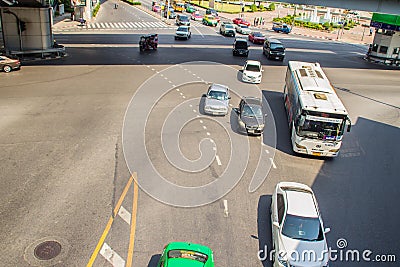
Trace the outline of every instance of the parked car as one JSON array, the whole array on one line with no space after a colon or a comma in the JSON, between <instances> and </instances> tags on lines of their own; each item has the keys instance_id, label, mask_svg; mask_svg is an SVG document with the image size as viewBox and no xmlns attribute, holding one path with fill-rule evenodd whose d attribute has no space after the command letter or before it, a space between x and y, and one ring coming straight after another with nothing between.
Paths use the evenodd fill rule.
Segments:
<instances>
[{"instance_id":1,"label":"parked car","mask_svg":"<svg viewBox=\"0 0 400 267\"><path fill-rule=\"evenodd\" d=\"M152 11L157 12L161 12L161 6L157 4L156 4L152 6Z\"/></svg>"},{"instance_id":2,"label":"parked car","mask_svg":"<svg viewBox=\"0 0 400 267\"><path fill-rule=\"evenodd\" d=\"M263 46L263 54L269 59L277 59L281 61L283 61L285 56L285 48L281 42L279 40L270 38L266 38L266 39Z\"/></svg>"},{"instance_id":3,"label":"parked car","mask_svg":"<svg viewBox=\"0 0 400 267\"><path fill-rule=\"evenodd\" d=\"M174 267L191 266L214 267L214 261L213 254L212 250L208 247L200 244L189 243L185 242L172 242L165 246L161 256L158 262L157 267Z\"/></svg>"},{"instance_id":4,"label":"parked car","mask_svg":"<svg viewBox=\"0 0 400 267\"><path fill-rule=\"evenodd\" d=\"M183 25L190 26L190 20L188 16L187 15L179 14L178 14L176 18L176 23L179 27L179 25Z\"/></svg>"},{"instance_id":5,"label":"parked car","mask_svg":"<svg viewBox=\"0 0 400 267\"><path fill-rule=\"evenodd\" d=\"M2 55L0 55L0 69L7 73L13 70L17 70L20 69L21 65L20 61L17 59L10 58Z\"/></svg>"},{"instance_id":6,"label":"parked car","mask_svg":"<svg viewBox=\"0 0 400 267\"><path fill-rule=\"evenodd\" d=\"M274 22L273 25L272 30L275 30L273 31L280 33L278 32L286 33L286 34L290 33L291 29L290 28L287 24Z\"/></svg>"},{"instance_id":7,"label":"parked car","mask_svg":"<svg viewBox=\"0 0 400 267\"><path fill-rule=\"evenodd\" d=\"M213 26L217 26L218 22L214 17L215 16L210 15L206 15L204 16L202 21L204 25Z\"/></svg>"},{"instance_id":8,"label":"parked car","mask_svg":"<svg viewBox=\"0 0 400 267\"><path fill-rule=\"evenodd\" d=\"M220 34L221 34L225 36L230 36L235 37L235 30L234 25L228 22L222 22L220 26Z\"/></svg>"},{"instance_id":9,"label":"parked car","mask_svg":"<svg viewBox=\"0 0 400 267\"><path fill-rule=\"evenodd\" d=\"M243 24L238 24L240 25L236 25L236 32L239 33L246 35L250 34L251 32L251 31L248 26Z\"/></svg>"},{"instance_id":10,"label":"parked car","mask_svg":"<svg viewBox=\"0 0 400 267\"><path fill-rule=\"evenodd\" d=\"M196 11L191 14L191 19L197 21L202 21L203 19L203 15L201 15L199 11Z\"/></svg>"},{"instance_id":11,"label":"parked car","mask_svg":"<svg viewBox=\"0 0 400 267\"><path fill-rule=\"evenodd\" d=\"M266 38L264 34L260 32L251 32L248 37L249 41L250 41L255 44L262 44L264 43Z\"/></svg>"},{"instance_id":12,"label":"parked car","mask_svg":"<svg viewBox=\"0 0 400 267\"><path fill-rule=\"evenodd\" d=\"M265 125L265 115L263 115L262 106L262 102L260 98L250 97L243 97L239 103L239 107L234 109L237 115L237 130L242 133L256 135L260 135L263 133Z\"/></svg>"},{"instance_id":13,"label":"parked car","mask_svg":"<svg viewBox=\"0 0 400 267\"><path fill-rule=\"evenodd\" d=\"M236 38L233 44L233 50L232 48L233 56L245 56L247 57L249 53L249 46L246 39L240 38Z\"/></svg>"},{"instance_id":14,"label":"parked car","mask_svg":"<svg viewBox=\"0 0 400 267\"><path fill-rule=\"evenodd\" d=\"M224 85L218 84L213 83L209 88L207 92L208 93L204 95L206 98L204 104L204 111L206 114L215 115L226 115L228 112L230 95L228 87Z\"/></svg>"},{"instance_id":15,"label":"parked car","mask_svg":"<svg viewBox=\"0 0 400 267\"><path fill-rule=\"evenodd\" d=\"M190 28L191 27L182 25L177 28L175 35L175 40L180 39L184 39L188 40L191 36L191 33Z\"/></svg>"},{"instance_id":16,"label":"parked car","mask_svg":"<svg viewBox=\"0 0 400 267\"><path fill-rule=\"evenodd\" d=\"M274 250L279 252L274 254L274 267L293 266L303 266L324 267L328 266L329 257L329 253L324 253L328 248L325 234L329 232L331 228L324 228L324 226L315 196L311 188L303 184L291 182L281 182L276 185L272 198L270 211L271 213L272 237ZM309 252L313 253L316 257L310 258ZM304 256L298 257L289 257L294 254Z\"/></svg>"},{"instance_id":17,"label":"parked car","mask_svg":"<svg viewBox=\"0 0 400 267\"><path fill-rule=\"evenodd\" d=\"M231 21L233 21L233 23L238 25L241 24L249 26L251 25L250 22L247 21L242 18L235 18Z\"/></svg>"},{"instance_id":18,"label":"parked car","mask_svg":"<svg viewBox=\"0 0 400 267\"><path fill-rule=\"evenodd\" d=\"M261 64L259 61L251 60L247 60L243 68L242 73L242 80L243 82L254 83L261 83L263 69Z\"/></svg>"}]
</instances>

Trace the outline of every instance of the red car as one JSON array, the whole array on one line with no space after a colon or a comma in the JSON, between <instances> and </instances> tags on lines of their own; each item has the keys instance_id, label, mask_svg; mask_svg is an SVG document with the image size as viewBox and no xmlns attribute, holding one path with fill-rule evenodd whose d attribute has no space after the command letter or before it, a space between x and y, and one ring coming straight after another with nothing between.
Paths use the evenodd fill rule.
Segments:
<instances>
[{"instance_id":1,"label":"red car","mask_svg":"<svg viewBox=\"0 0 400 267\"><path fill-rule=\"evenodd\" d=\"M264 43L266 38L264 34L260 32L251 32L248 37L249 41L250 41L255 44L262 44Z\"/></svg>"},{"instance_id":2,"label":"red car","mask_svg":"<svg viewBox=\"0 0 400 267\"><path fill-rule=\"evenodd\" d=\"M157 12L161 12L161 7L160 6L156 4L157 5L153 5L152 10L152 11Z\"/></svg>"},{"instance_id":3,"label":"red car","mask_svg":"<svg viewBox=\"0 0 400 267\"><path fill-rule=\"evenodd\" d=\"M250 26L250 22L247 21L241 18L234 18L233 21L233 23L238 25L241 24L248 26Z\"/></svg>"}]
</instances>

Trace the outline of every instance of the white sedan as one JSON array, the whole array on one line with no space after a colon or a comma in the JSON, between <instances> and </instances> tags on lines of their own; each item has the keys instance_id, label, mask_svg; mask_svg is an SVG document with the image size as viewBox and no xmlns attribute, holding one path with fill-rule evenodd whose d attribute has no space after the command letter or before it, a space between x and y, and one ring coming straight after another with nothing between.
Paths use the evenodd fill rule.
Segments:
<instances>
[{"instance_id":1,"label":"white sedan","mask_svg":"<svg viewBox=\"0 0 400 267\"><path fill-rule=\"evenodd\" d=\"M247 25L241 24L237 25L236 26L236 32L239 33L246 35L250 34L252 32L250 28Z\"/></svg>"},{"instance_id":2,"label":"white sedan","mask_svg":"<svg viewBox=\"0 0 400 267\"><path fill-rule=\"evenodd\" d=\"M328 261L328 249L325 234L329 232L331 228L324 228L323 223L316 199L311 188L303 184L291 182L279 182L276 187L272 197L271 208L271 218L273 246L276 252L274 256L274 267L301 266L326 267L329 266Z\"/></svg>"},{"instance_id":3,"label":"white sedan","mask_svg":"<svg viewBox=\"0 0 400 267\"><path fill-rule=\"evenodd\" d=\"M247 60L243 68L242 76L242 80L243 82L254 83L261 83L262 75L263 70L260 62L258 61L251 60Z\"/></svg>"}]
</instances>

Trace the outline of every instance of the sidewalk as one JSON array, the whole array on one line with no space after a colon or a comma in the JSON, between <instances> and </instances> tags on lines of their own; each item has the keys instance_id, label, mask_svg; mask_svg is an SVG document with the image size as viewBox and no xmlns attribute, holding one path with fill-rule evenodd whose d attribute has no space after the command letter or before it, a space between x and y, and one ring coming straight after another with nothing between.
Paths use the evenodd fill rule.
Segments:
<instances>
[{"instance_id":1,"label":"sidewalk","mask_svg":"<svg viewBox=\"0 0 400 267\"><path fill-rule=\"evenodd\" d=\"M69 13L64 13L64 14L53 18L53 29L56 30L68 29L80 27L80 22L71 20L71 14Z\"/></svg>"}]
</instances>

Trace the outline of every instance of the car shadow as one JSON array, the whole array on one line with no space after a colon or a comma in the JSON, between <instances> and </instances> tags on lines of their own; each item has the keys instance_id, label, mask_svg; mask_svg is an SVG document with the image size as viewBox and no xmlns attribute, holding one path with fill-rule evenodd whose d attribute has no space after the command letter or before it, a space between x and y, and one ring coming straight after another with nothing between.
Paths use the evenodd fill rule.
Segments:
<instances>
[{"instance_id":1,"label":"car shadow","mask_svg":"<svg viewBox=\"0 0 400 267\"><path fill-rule=\"evenodd\" d=\"M200 99L199 106L199 111L198 109L199 114L203 115L208 116L208 114L206 114L204 110L205 104L206 95L204 94L203 94Z\"/></svg>"},{"instance_id":2,"label":"car shadow","mask_svg":"<svg viewBox=\"0 0 400 267\"><path fill-rule=\"evenodd\" d=\"M270 252L272 249L272 240L270 214L270 208L272 196L270 195L262 195L259 199L257 210L257 226L258 232L259 250L258 255L259 259L264 267L272 267L272 262L270 259Z\"/></svg>"},{"instance_id":3,"label":"car shadow","mask_svg":"<svg viewBox=\"0 0 400 267\"><path fill-rule=\"evenodd\" d=\"M147 266L148 267L157 267L158 261L160 260L161 254L155 254L154 256L153 254Z\"/></svg>"}]
</instances>

